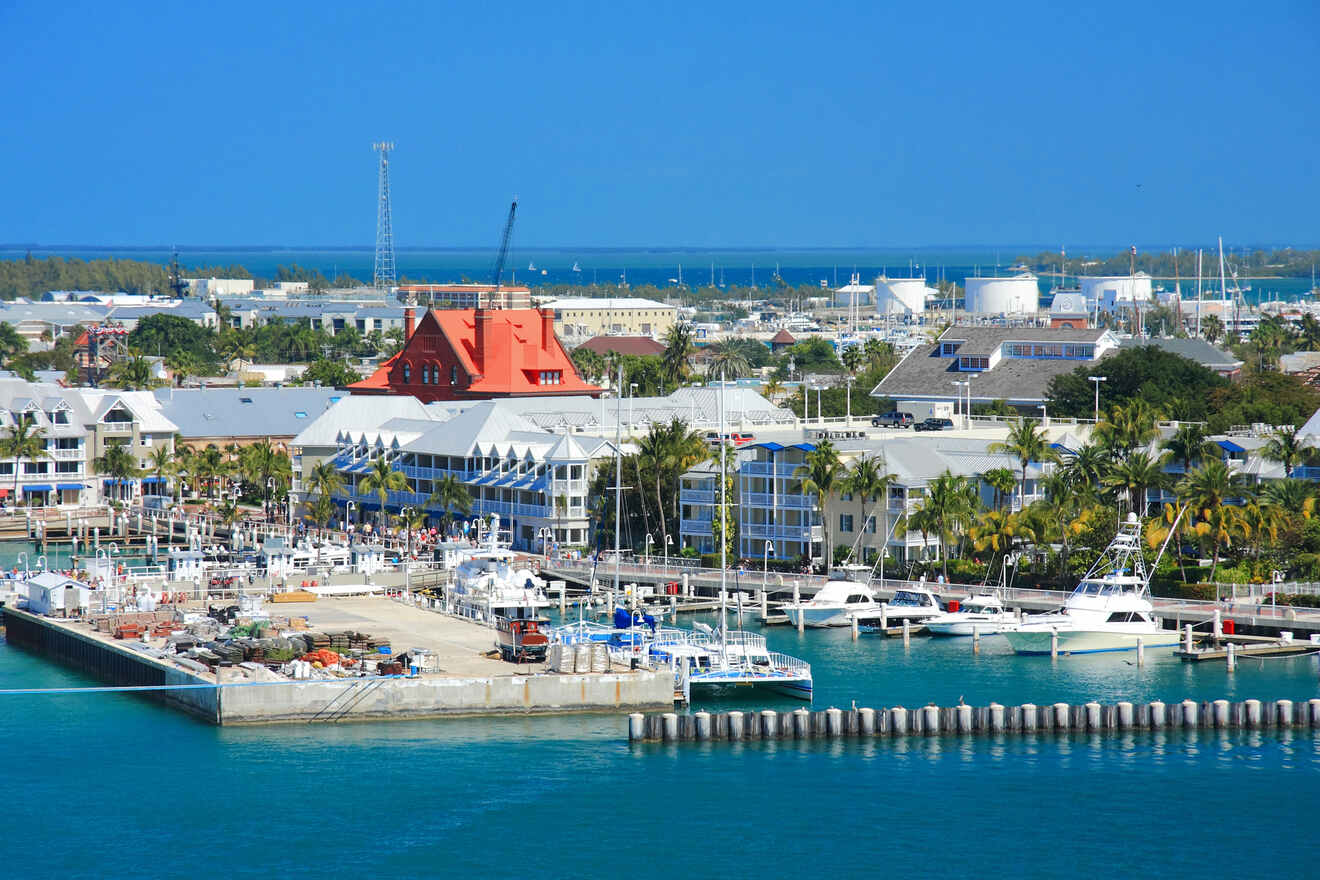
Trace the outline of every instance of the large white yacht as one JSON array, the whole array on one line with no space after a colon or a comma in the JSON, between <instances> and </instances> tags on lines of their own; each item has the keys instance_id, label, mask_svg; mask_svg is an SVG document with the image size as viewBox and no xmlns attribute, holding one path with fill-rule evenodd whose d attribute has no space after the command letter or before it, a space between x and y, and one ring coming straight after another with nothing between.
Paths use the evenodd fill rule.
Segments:
<instances>
[{"instance_id":1,"label":"large white yacht","mask_svg":"<svg viewBox=\"0 0 1320 880\"><path fill-rule=\"evenodd\" d=\"M1135 514L1129 514L1110 545L1082 579L1059 613L1030 616L1014 628L1003 633L1018 654L1050 654L1053 637L1057 634L1058 653L1090 653L1135 650L1139 638L1147 648L1178 645L1178 633L1159 626L1148 592L1148 576L1141 546L1141 525Z\"/></svg>"},{"instance_id":2,"label":"large white yacht","mask_svg":"<svg viewBox=\"0 0 1320 880\"><path fill-rule=\"evenodd\" d=\"M961 601L958 611L949 611L925 620L925 626L932 635L947 636L971 636L977 633L984 635L999 633L1016 627L1019 622L1018 615L1005 609L1000 597L992 594L980 594Z\"/></svg>"},{"instance_id":3,"label":"large white yacht","mask_svg":"<svg viewBox=\"0 0 1320 880\"><path fill-rule=\"evenodd\" d=\"M527 566L519 564L519 556L498 540L498 517L492 517L491 530L485 543L469 551L455 569L454 584L450 591L456 612L483 622L492 623L498 618L513 619L538 618L541 609L551 606L542 579Z\"/></svg>"},{"instance_id":4,"label":"large white yacht","mask_svg":"<svg viewBox=\"0 0 1320 880\"><path fill-rule=\"evenodd\" d=\"M817 627L850 626L853 616L869 617L880 613L880 606L868 584L870 570L868 566L849 566L832 571L825 585L809 600L784 607L790 623L797 627L800 618L804 627Z\"/></svg>"}]
</instances>

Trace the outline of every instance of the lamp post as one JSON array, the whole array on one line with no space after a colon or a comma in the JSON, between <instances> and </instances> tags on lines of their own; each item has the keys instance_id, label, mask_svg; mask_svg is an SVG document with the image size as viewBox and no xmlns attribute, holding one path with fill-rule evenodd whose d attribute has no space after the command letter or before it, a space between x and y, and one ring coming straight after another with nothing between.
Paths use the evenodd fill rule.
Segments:
<instances>
[{"instance_id":1,"label":"lamp post","mask_svg":"<svg viewBox=\"0 0 1320 880\"><path fill-rule=\"evenodd\" d=\"M969 383L965 381L953 380L950 385L955 386L955 401L954 418L956 419L959 415L958 410L959 410L963 395L961 388L967 386Z\"/></svg>"},{"instance_id":2,"label":"lamp post","mask_svg":"<svg viewBox=\"0 0 1320 880\"><path fill-rule=\"evenodd\" d=\"M1048 420L1047 405L1043 404L1037 407L1042 411L1042 425L1048 427Z\"/></svg>"},{"instance_id":3,"label":"lamp post","mask_svg":"<svg viewBox=\"0 0 1320 880\"><path fill-rule=\"evenodd\" d=\"M352 511L358 507L356 502L349 500L346 504L346 526L351 527L353 523L352 516Z\"/></svg>"},{"instance_id":4,"label":"lamp post","mask_svg":"<svg viewBox=\"0 0 1320 880\"><path fill-rule=\"evenodd\" d=\"M265 514L268 522L272 521L271 512L271 501L273 497L275 482L274 477L268 477L266 481L266 505Z\"/></svg>"},{"instance_id":5,"label":"lamp post","mask_svg":"<svg viewBox=\"0 0 1320 880\"><path fill-rule=\"evenodd\" d=\"M1097 424L1099 420L1099 401L1100 383L1107 381L1107 377L1103 376L1088 376L1088 380L1093 381L1095 389L1094 420Z\"/></svg>"},{"instance_id":6,"label":"lamp post","mask_svg":"<svg viewBox=\"0 0 1320 880\"><path fill-rule=\"evenodd\" d=\"M966 426L969 431L971 427L971 417L972 395L971 389L972 383L978 374L969 374L966 381L967 393L965 416L966 414Z\"/></svg>"},{"instance_id":7,"label":"lamp post","mask_svg":"<svg viewBox=\"0 0 1320 880\"><path fill-rule=\"evenodd\" d=\"M536 537L542 542L542 556L548 559L547 545L549 540L553 538L553 531L548 527L542 527L537 530Z\"/></svg>"},{"instance_id":8,"label":"lamp post","mask_svg":"<svg viewBox=\"0 0 1320 880\"><path fill-rule=\"evenodd\" d=\"M846 427L851 428L851 389L855 380L855 376L849 375L846 379L847 390L846 405Z\"/></svg>"},{"instance_id":9,"label":"lamp post","mask_svg":"<svg viewBox=\"0 0 1320 880\"><path fill-rule=\"evenodd\" d=\"M637 383L629 383L629 433L633 433L634 409L633 399L635 398L636 391L639 387Z\"/></svg>"},{"instance_id":10,"label":"lamp post","mask_svg":"<svg viewBox=\"0 0 1320 880\"><path fill-rule=\"evenodd\" d=\"M417 508L410 506L405 506L401 508L400 514L404 521L406 532L406 544L405 571L408 562L411 558L412 543L411 540L411 523L410 512L416 512Z\"/></svg>"},{"instance_id":11,"label":"lamp post","mask_svg":"<svg viewBox=\"0 0 1320 880\"><path fill-rule=\"evenodd\" d=\"M645 564L649 569L650 563L650 548L654 541L653 534L647 533L644 547L645 551Z\"/></svg>"},{"instance_id":12,"label":"lamp post","mask_svg":"<svg viewBox=\"0 0 1320 880\"><path fill-rule=\"evenodd\" d=\"M671 554L673 543L672 535L666 534L665 539L665 552L664 563L667 570L668 567L668 558Z\"/></svg>"},{"instance_id":13,"label":"lamp post","mask_svg":"<svg viewBox=\"0 0 1320 880\"><path fill-rule=\"evenodd\" d=\"M763 594L767 592L768 588L768 557L771 552L774 552L774 547L772 542L768 540L764 543L763 562Z\"/></svg>"}]
</instances>

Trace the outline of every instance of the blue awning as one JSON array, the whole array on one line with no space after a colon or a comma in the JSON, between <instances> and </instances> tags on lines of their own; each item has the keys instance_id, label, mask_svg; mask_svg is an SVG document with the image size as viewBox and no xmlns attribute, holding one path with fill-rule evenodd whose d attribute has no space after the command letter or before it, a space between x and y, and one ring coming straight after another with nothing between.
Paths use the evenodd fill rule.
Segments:
<instances>
[{"instance_id":1,"label":"blue awning","mask_svg":"<svg viewBox=\"0 0 1320 880\"><path fill-rule=\"evenodd\" d=\"M133 479L127 479L121 480L117 478L108 478L103 481L105 485L111 486L118 485L131 485L137 481Z\"/></svg>"},{"instance_id":2,"label":"blue awning","mask_svg":"<svg viewBox=\"0 0 1320 880\"><path fill-rule=\"evenodd\" d=\"M1215 442L1223 449L1231 453L1244 453L1248 450L1233 442L1228 440L1220 440Z\"/></svg>"},{"instance_id":3,"label":"blue awning","mask_svg":"<svg viewBox=\"0 0 1320 880\"><path fill-rule=\"evenodd\" d=\"M83 484L75 483L63 483L57 484L56 488L61 491L72 490L81 490L86 488Z\"/></svg>"},{"instance_id":4,"label":"blue awning","mask_svg":"<svg viewBox=\"0 0 1320 880\"><path fill-rule=\"evenodd\" d=\"M163 483L167 482L166 478L154 476L144 477L142 481L145 484L150 484Z\"/></svg>"},{"instance_id":5,"label":"blue awning","mask_svg":"<svg viewBox=\"0 0 1320 880\"><path fill-rule=\"evenodd\" d=\"M36 485L26 485L20 488L26 493L49 492L53 488L48 484L38 484Z\"/></svg>"}]
</instances>

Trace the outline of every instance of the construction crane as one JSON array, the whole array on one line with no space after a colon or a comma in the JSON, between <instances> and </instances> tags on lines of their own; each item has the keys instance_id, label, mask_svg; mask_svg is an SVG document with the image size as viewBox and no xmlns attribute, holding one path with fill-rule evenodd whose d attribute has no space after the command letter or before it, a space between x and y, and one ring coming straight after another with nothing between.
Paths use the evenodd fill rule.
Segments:
<instances>
[{"instance_id":1,"label":"construction crane","mask_svg":"<svg viewBox=\"0 0 1320 880\"><path fill-rule=\"evenodd\" d=\"M512 202L509 211L493 273L493 283L497 292L500 288L502 273L508 254L517 205L517 198L515 197Z\"/></svg>"}]
</instances>

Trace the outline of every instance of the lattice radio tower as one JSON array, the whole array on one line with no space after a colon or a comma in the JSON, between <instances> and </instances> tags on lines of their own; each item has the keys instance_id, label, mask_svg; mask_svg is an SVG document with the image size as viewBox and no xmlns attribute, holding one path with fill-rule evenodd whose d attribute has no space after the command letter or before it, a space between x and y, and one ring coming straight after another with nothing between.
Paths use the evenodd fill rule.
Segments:
<instances>
[{"instance_id":1,"label":"lattice radio tower","mask_svg":"<svg viewBox=\"0 0 1320 880\"><path fill-rule=\"evenodd\" d=\"M373 282L374 287L378 290L386 291L397 285L394 248L392 238L389 175L389 153L396 145L392 142L378 142L373 144L373 149L380 153L379 173L378 215Z\"/></svg>"}]
</instances>

